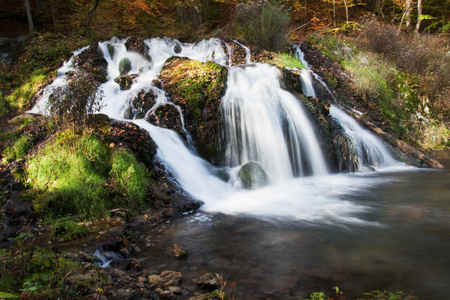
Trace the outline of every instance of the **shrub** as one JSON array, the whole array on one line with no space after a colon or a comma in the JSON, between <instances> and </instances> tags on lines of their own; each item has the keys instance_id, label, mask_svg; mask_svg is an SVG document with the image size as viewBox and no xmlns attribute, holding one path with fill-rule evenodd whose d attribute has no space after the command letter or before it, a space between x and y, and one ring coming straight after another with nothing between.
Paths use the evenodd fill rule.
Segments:
<instances>
[{"instance_id":1,"label":"shrub","mask_svg":"<svg viewBox=\"0 0 450 300\"><path fill-rule=\"evenodd\" d=\"M267 2L262 2L264 3L242 4L237 6L237 12L233 21L233 26L236 33L245 41L251 44L254 44L266 49L276 51L283 50L287 44L287 27L290 19L287 13L284 12L282 8L277 7Z\"/></svg>"},{"instance_id":2,"label":"shrub","mask_svg":"<svg viewBox=\"0 0 450 300\"><path fill-rule=\"evenodd\" d=\"M64 87L57 88L49 97L48 106L49 112L55 119L57 123L62 124L72 123L74 127L86 125L87 115L97 112L101 109L101 103L102 95L97 92L97 84L88 73L76 71L75 73L71 74L68 85Z\"/></svg>"}]
</instances>

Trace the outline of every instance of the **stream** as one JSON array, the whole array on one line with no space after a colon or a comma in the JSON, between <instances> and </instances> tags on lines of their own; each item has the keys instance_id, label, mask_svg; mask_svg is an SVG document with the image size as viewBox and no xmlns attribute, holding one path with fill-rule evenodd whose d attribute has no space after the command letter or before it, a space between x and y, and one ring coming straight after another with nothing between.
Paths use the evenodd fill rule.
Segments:
<instances>
[{"instance_id":1,"label":"stream","mask_svg":"<svg viewBox=\"0 0 450 300\"><path fill-rule=\"evenodd\" d=\"M334 294L333 287L338 286L350 300L376 289L411 293L421 299L448 299L450 276L450 206L450 151L437 154L447 169L439 170L398 169L390 171L327 176L328 185L323 185L312 179L298 182L306 192L302 195L292 196L298 205L280 202L278 206L283 210L283 205L304 211L287 217L274 211L271 216L258 212L226 214L202 211L139 232L142 252L139 257L144 268L160 270L168 269L181 271L187 285L190 280L207 272L222 274L227 280L226 292L238 299L296 299L309 296L310 292L321 291L330 296ZM175 259L169 255L173 243L177 243L189 251L186 259ZM290 191L278 190L282 194Z\"/></svg>"}]
</instances>

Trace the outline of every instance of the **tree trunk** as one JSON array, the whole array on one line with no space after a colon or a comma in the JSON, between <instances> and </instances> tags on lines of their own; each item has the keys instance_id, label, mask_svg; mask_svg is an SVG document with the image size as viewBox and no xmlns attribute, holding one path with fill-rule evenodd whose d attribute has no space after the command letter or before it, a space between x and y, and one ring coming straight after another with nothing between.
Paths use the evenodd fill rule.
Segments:
<instances>
[{"instance_id":1,"label":"tree trunk","mask_svg":"<svg viewBox=\"0 0 450 300\"><path fill-rule=\"evenodd\" d=\"M59 23L58 11L58 4L54 2L56 2L57 1L52 1L51 6L52 16L54 28L54 32L57 33L60 31L58 23Z\"/></svg>"},{"instance_id":2,"label":"tree trunk","mask_svg":"<svg viewBox=\"0 0 450 300\"><path fill-rule=\"evenodd\" d=\"M405 5L405 10L401 20L397 34L398 35L400 34L403 22L405 20L405 16L407 20L406 26L408 31L408 26L410 26L410 23L409 24L408 21L409 18L409 23L410 21L410 15L411 1L412 0L406 0Z\"/></svg>"},{"instance_id":3,"label":"tree trunk","mask_svg":"<svg viewBox=\"0 0 450 300\"><path fill-rule=\"evenodd\" d=\"M385 0L377 0L375 6L375 10L376 14L384 18L383 7L384 9L384 4Z\"/></svg>"},{"instance_id":4,"label":"tree trunk","mask_svg":"<svg viewBox=\"0 0 450 300\"><path fill-rule=\"evenodd\" d=\"M91 8L88 13L86 20L85 27L88 28L90 27L93 16L96 9L100 1L101 0L93 0L93 4Z\"/></svg>"},{"instance_id":5,"label":"tree trunk","mask_svg":"<svg viewBox=\"0 0 450 300\"><path fill-rule=\"evenodd\" d=\"M412 27L411 20L411 8L412 0L406 0L405 6L406 20L406 30L407 32L411 32Z\"/></svg>"},{"instance_id":6,"label":"tree trunk","mask_svg":"<svg viewBox=\"0 0 450 300\"><path fill-rule=\"evenodd\" d=\"M28 0L24 0L25 2L26 12L29 25L29 31L30 35L33 35L34 33L34 26L31 9L30 1Z\"/></svg>"},{"instance_id":7,"label":"tree trunk","mask_svg":"<svg viewBox=\"0 0 450 300\"><path fill-rule=\"evenodd\" d=\"M420 27L422 20L422 0L418 0L417 2L417 6L418 14L416 27L415 32L417 34L419 33Z\"/></svg>"},{"instance_id":8,"label":"tree trunk","mask_svg":"<svg viewBox=\"0 0 450 300\"><path fill-rule=\"evenodd\" d=\"M336 5L335 0L333 0L333 20L334 28L336 28Z\"/></svg>"},{"instance_id":9,"label":"tree trunk","mask_svg":"<svg viewBox=\"0 0 450 300\"><path fill-rule=\"evenodd\" d=\"M348 26L349 22L349 18L348 5L346 0L344 0L344 4L346 12L346 23Z\"/></svg>"}]
</instances>

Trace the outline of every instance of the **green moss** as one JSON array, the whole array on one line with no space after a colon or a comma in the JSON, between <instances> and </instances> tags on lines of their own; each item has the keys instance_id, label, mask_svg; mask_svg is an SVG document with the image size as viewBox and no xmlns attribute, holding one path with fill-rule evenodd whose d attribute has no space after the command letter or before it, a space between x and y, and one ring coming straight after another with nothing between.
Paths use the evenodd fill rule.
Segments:
<instances>
[{"instance_id":1,"label":"green moss","mask_svg":"<svg viewBox=\"0 0 450 300\"><path fill-rule=\"evenodd\" d=\"M148 188L148 175L144 166L138 163L135 157L131 152L124 150L120 150L113 153L112 158L112 168L110 172L112 182L116 183L116 188L126 195L117 200L120 207L123 207L136 209L140 209L145 206L145 201Z\"/></svg>"},{"instance_id":2,"label":"green moss","mask_svg":"<svg viewBox=\"0 0 450 300\"><path fill-rule=\"evenodd\" d=\"M70 218L62 218L57 220L53 226L54 230L51 235L50 238L62 239L68 241L75 240L85 236L91 232L89 228L83 225L79 225L76 221Z\"/></svg>"},{"instance_id":3,"label":"green moss","mask_svg":"<svg viewBox=\"0 0 450 300\"><path fill-rule=\"evenodd\" d=\"M187 106L190 113L196 118L201 118L203 107L213 104L213 101L219 101L224 90L224 85L226 81L227 69L213 62L208 62L204 63L199 61L186 59L174 67L169 76L171 76L169 84L165 87L175 95Z\"/></svg>"},{"instance_id":4,"label":"green moss","mask_svg":"<svg viewBox=\"0 0 450 300\"><path fill-rule=\"evenodd\" d=\"M39 193L34 202L34 209L42 217L50 220L66 216L77 216L82 219L96 219L109 215L108 211L115 208L122 207L129 209L133 212L138 212L144 207L149 180L145 167L139 164L131 152L124 150L119 150L111 153L109 147L96 136L92 134L76 135L70 129L59 134L45 145L38 153L28 161L25 172L26 180L31 188ZM59 226L62 232L68 229L70 236L74 235L69 230L74 225L67 222Z\"/></svg>"},{"instance_id":5,"label":"green moss","mask_svg":"<svg viewBox=\"0 0 450 300\"><path fill-rule=\"evenodd\" d=\"M277 53L279 54L274 54L272 59L266 62L268 63L276 66L280 68L292 68L305 69L305 67L298 59L287 53Z\"/></svg>"},{"instance_id":6,"label":"green moss","mask_svg":"<svg viewBox=\"0 0 450 300\"><path fill-rule=\"evenodd\" d=\"M17 88L9 95L5 97L7 102L10 107L14 109L21 110L25 108L29 103L32 97L47 80L46 76L42 73L42 69L34 72L32 76L25 82Z\"/></svg>"},{"instance_id":7,"label":"green moss","mask_svg":"<svg viewBox=\"0 0 450 300\"><path fill-rule=\"evenodd\" d=\"M26 169L26 174L30 186L41 193L34 203L34 209L39 213L49 218L68 215L78 215L84 218L97 218L105 215L108 205L106 197L108 191L106 184L108 153L107 147L101 143L93 136L73 137L69 134L66 138L60 136L49 143L41 150L39 154L29 160Z\"/></svg>"},{"instance_id":8,"label":"green moss","mask_svg":"<svg viewBox=\"0 0 450 300\"><path fill-rule=\"evenodd\" d=\"M32 141L35 137L29 133L25 133L17 139L15 141L11 146L7 146L4 151L3 153L3 157L2 162L4 163L8 163L14 160L19 159L24 159L24 158L28 151L33 145Z\"/></svg>"}]
</instances>

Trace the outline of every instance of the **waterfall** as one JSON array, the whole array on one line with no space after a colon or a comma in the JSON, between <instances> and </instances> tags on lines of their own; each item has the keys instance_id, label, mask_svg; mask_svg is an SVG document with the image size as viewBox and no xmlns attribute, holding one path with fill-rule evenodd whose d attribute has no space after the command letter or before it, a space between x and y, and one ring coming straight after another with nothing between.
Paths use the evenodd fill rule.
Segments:
<instances>
[{"instance_id":1,"label":"waterfall","mask_svg":"<svg viewBox=\"0 0 450 300\"><path fill-rule=\"evenodd\" d=\"M236 167L252 161L257 162L268 171L271 181L278 182L300 176L311 175L323 175L327 173L327 168L320 148L312 126L304 113L300 103L294 96L281 88L278 80L280 73L276 67L262 64L254 64L243 67L234 67L230 69L227 85L227 90L222 102L222 114L225 122L224 133L226 144L226 162L229 167Z\"/></svg>"},{"instance_id":2,"label":"waterfall","mask_svg":"<svg viewBox=\"0 0 450 300\"><path fill-rule=\"evenodd\" d=\"M330 105L330 114L341 126L347 142L348 151L347 158L349 162L347 170L340 171L363 171L368 169L394 166L400 164L392 156L377 136L362 127L355 119L348 115L335 105ZM314 89L310 74L312 73L315 79L319 81L324 88L335 98L324 81L315 73L311 69L308 63L305 59L299 45L295 45L295 52L296 56L308 70L304 72L308 74L304 76L303 69L301 74L303 91L306 95L315 97L315 93L310 92Z\"/></svg>"},{"instance_id":3,"label":"waterfall","mask_svg":"<svg viewBox=\"0 0 450 300\"><path fill-rule=\"evenodd\" d=\"M343 171L363 171L368 168L377 168L394 166L400 164L392 156L383 144L379 138L369 131L365 129L353 118L345 113L335 105L330 105L330 114L342 127L344 136L348 138L349 154L348 161L352 162L348 166L349 169Z\"/></svg>"},{"instance_id":4,"label":"waterfall","mask_svg":"<svg viewBox=\"0 0 450 300\"><path fill-rule=\"evenodd\" d=\"M306 197L312 197L307 206L345 212L355 208L344 202L336 203L332 191L324 198L326 187L321 187L324 182L341 181L346 178L327 176L328 170L316 133L305 112L301 101L280 86L281 73L276 67L250 61L250 52L246 47L246 65L232 66L231 46L218 39L203 40L197 43L184 43L168 38L155 38L144 41L149 48L146 56L127 50L125 46L126 39L113 39L98 43L107 63L107 81L99 87L104 105L101 112L115 119L131 121L148 131L157 145L156 157L167 169L182 189L197 199L205 202L203 209L230 213L250 211L254 213L294 216L304 218L300 211L305 211ZM220 107L224 155L223 165L215 166L200 158L189 142L189 133L186 132L188 143L174 131L155 126L146 121L148 115L153 113L158 106L166 104L173 105L179 109L181 121L183 117L180 110L170 99L164 90L154 84L166 60L173 56L186 57L204 62L213 61L228 68L227 88ZM58 77L44 92L32 111L44 113L46 101L53 90L66 84L66 72L74 70L73 57L58 71ZM126 114L133 108L132 99L142 91L155 94L155 105L140 115L141 119L136 119L137 114ZM238 173L247 166L251 166L251 176L256 177L258 172L264 172L268 181L252 190L244 190ZM135 75L130 89L122 90L114 80L119 74L119 62L126 57L131 63L130 73ZM381 164L390 164L385 158L369 158L368 164L376 167ZM364 141L362 151L376 151ZM333 118L345 120L336 113L332 107ZM228 176L217 176L218 170ZM317 76L308 69L308 75ZM73 54L79 56L83 49ZM348 123L339 121L343 127ZM312 87L312 80L307 84Z\"/></svg>"}]
</instances>

